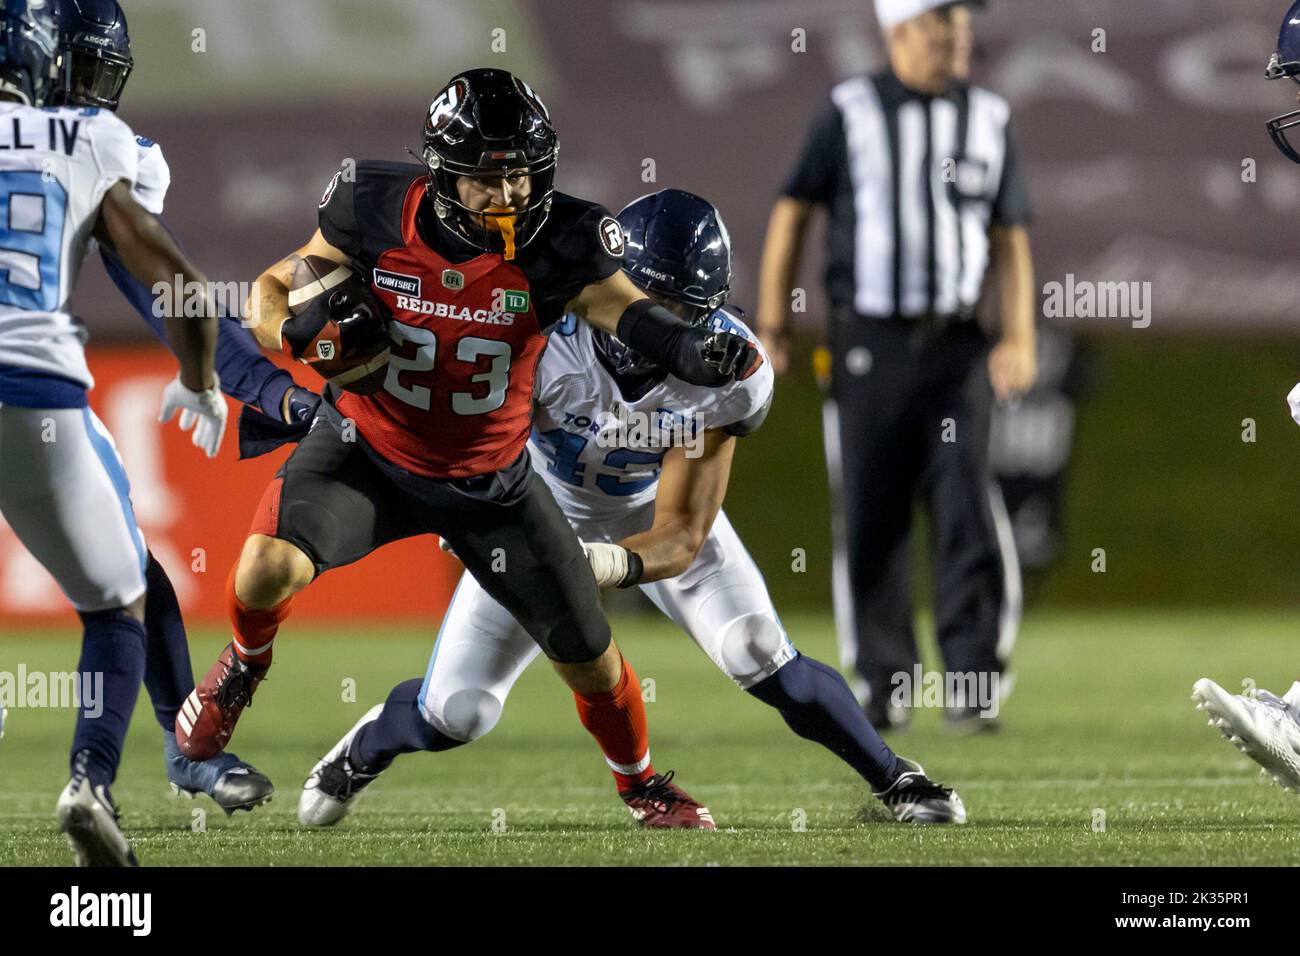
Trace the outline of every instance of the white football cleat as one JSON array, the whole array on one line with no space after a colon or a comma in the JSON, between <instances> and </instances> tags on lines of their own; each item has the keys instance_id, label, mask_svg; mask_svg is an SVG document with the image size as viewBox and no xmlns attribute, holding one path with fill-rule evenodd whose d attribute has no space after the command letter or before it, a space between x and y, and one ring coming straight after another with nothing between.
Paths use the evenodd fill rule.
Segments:
<instances>
[{"instance_id":1,"label":"white football cleat","mask_svg":"<svg viewBox=\"0 0 1300 956\"><path fill-rule=\"evenodd\" d=\"M312 827L332 826L347 816L352 803L359 794L379 774L362 774L350 765L347 756L352 741L361 728L377 719L383 708L382 703L370 709L349 731L313 768L303 787L298 807L298 818L301 825Z\"/></svg>"},{"instance_id":2,"label":"white football cleat","mask_svg":"<svg viewBox=\"0 0 1300 956\"><path fill-rule=\"evenodd\" d=\"M911 769L903 773L885 790L874 794L887 808L898 822L924 824L966 824L967 814L963 801L952 788L942 786L929 779L919 763L900 757L901 761Z\"/></svg>"},{"instance_id":3,"label":"white football cleat","mask_svg":"<svg viewBox=\"0 0 1300 956\"><path fill-rule=\"evenodd\" d=\"M1202 678L1195 683L1192 696L1199 708L1208 714L1210 725L1215 726L1237 749L1260 765L1264 773L1284 789L1293 792L1300 792L1300 681L1294 683L1285 696L1280 698L1265 690L1259 690L1253 698L1230 693L1209 678Z\"/></svg>"},{"instance_id":4,"label":"white football cleat","mask_svg":"<svg viewBox=\"0 0 1300 956\"><path fill-rule=\"evenodd\" d=\"M56 806L56 812L59 824L75 854L77 867L115 867L138 866L138 862L118 823L118 814L106 787L93 788L87 777L78 775L71 780L61 793Z\"/></svg>"}]
</instances>

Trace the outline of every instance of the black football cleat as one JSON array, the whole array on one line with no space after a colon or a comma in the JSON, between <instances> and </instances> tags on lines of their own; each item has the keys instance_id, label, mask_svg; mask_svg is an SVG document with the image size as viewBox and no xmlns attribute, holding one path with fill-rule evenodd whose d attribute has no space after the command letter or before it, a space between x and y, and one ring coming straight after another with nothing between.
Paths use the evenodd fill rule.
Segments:
<instances>
[{"instance_id":1,"label":"black football cleat","mask_svg":"<svg viewBox=\"0 0 1300 956\"><path fill-rule=\"evenodd\" d=\"M380 704L371 708L313 768L302 789L298 809L298 819L303 826L316 827L333 826L347 815L356 798L379 774L364 773L353 766L348 756L352 743L360 729L378 718L384 707Z\"/></svg>"},{"instance_id":2,"label":"black football cleat","mask_svg":"<svg viewBox=\"0 0 1300 956\"><path fill-rule=\"evenodd\" d=\"M229 816L238 810L250 811L254 808L270 801L275 788L268 777L233 754L224 752L206 761L193 761L182 754L173 734L163 734L167 774L173 793L193 799L198 793L207 793Z\"/></svg>"},{"instance_id":3,"label":"black football cleat","mask_svg":"<svg viewBox=\"0 0 1300 956\"><path fill-rule=\"evenodd\" d=\"M936 784L928 778L920 765L905 758L898 758L911 769L900 775L886 790L874 794L886 807L898 822L925 824L964 824L967 820L966 810L961 799L953 789Z\"/></svg>"},{"instance_id":4,"label":"black football cleat","mask_svg":"<svg viewBox=\"0 0 1300 956\"><path fill-rule=\"evenodd\" d=\"M56 812L60 828L67 838L79 867L134 867L139 865L136 857L120 827L118 811L106 786L93 787L89 779L79 775L71 780L62 792L57 803Z\"/></svg>"}]
</instances>

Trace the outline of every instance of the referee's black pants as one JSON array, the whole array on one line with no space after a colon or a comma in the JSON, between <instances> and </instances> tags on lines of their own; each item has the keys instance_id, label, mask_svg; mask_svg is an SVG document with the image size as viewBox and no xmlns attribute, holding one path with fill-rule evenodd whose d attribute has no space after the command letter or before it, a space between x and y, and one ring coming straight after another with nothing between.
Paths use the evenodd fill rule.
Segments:
<instances>
[{"instance_id":1,"label":"referee's black pants","mask_svg":"<svg viewBox=\"0 0 1300 956\"><path fill-rule=\"evenodd\" d=\"M851 663L877 705L890 698L896 674L909 674L919 659L913 629L908 540L915 498L922 495L931 519L936 635L946 672L1001 672L998 647L1004 620L1004 568L993 517L987 457L992 396L986 364L990 341L977 322L867 317L844 312L830 321L831 399L827 406L826 443L836 509L837 568L837 614L845 664Z\"/></svg>"}]
</instances>

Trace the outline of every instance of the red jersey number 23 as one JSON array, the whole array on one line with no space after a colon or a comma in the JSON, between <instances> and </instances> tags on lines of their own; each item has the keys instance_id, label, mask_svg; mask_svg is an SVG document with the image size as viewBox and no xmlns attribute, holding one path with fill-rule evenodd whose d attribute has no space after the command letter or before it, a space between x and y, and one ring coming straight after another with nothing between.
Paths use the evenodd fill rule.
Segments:
<instances>
[{"instance_id":1,"label":"red jersey number 23","mask_svg":"<svg viewBox=\"0 0 1300 956\"><path fill-rule=\"evenodd\" d=\"M487 393L479 398L469 391L451 392L452 411L459 415L478 415L495 411L504 405L509 387L512 352L510 343L500 340L466 336L457 342L456 360L478 366L486 358L492 359L488 370L471 376L469 381L487 386ZM425 372L435 369L438 340L431 330L394 321L390 325L390 334L396 343L409 342L417 347L413 358L407 358L394 353L390 357L384 390L408 405L423 410L430 410L432 393L430 388L420 385L402 385L399 377L401 372Z\"/></svg>"}]
</instances>

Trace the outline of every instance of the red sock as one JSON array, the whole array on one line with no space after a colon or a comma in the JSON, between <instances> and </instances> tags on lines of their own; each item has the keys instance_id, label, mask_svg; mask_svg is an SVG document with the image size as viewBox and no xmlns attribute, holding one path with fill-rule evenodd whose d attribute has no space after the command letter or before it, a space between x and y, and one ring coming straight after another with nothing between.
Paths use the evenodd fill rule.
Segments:
<instances>
[{"instance_id":1,"label":"red sock","mask_svg":"<svg viewBox=\"0 0 1300 956\"><path fill-rule=\"evenodd\" d=\"M228 606L234 634L233 645L236 656L243 662L265 666L271 665L274 638L280 624L288 615L291 608L292 596L268 609L251 608L238 598L235 588L236 570L232 569L228 582L227 593Z\"/></svg>"},{"instance_id":2,"label":"red sock","mask_svg":"<svg viewBox=\"0 0 1300 956\"><path fill-rule=\"evenodd\" d=\"M631 665L624 660L619 681L611 691L594 694L573 693L581 723L596 740L613 772L619 793L625 793L648 780L655 774L650 761L646 712L641 695L640 683Z\"/></svg>"}]
</instances>

